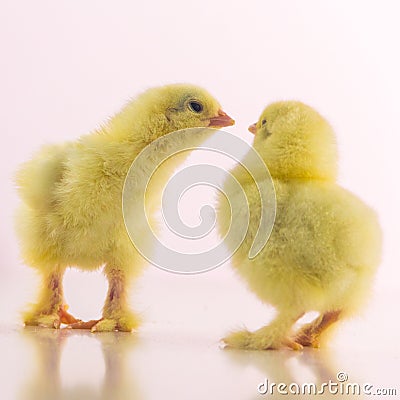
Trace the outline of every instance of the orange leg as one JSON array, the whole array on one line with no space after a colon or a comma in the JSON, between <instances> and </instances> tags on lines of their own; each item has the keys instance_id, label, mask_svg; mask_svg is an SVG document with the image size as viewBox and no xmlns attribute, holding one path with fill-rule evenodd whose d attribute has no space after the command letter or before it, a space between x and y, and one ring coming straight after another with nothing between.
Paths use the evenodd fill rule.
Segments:
<instances>
[{"instance_id":1,"label":"orange leg","mask_svg":"<svg viewBox=\"0 0 400 400\"><path fill-rule=\"evenodd\" d=\"M33 306L31 310L25 313L24 318L25 325L40 326L59 329L62 322L63 323L68 324L80 321L67 312L68 306L64 302L62 281L64 270L56 267L51 273L43 276L42 285L38 303Z\"/></svg>"},{"instance_id":2,"label":"orange leg","mask_svg":"<svg viewBox=\"0 0 400 400\"><path fill-rule=\"evenodd\" d=\"M303 346L314 347L319 347L320 343L320 337L322 333L339 319L342 310L336 310L325 313L310 323L303 326L295 336L294 339L295 342Z\"/></svg>"}]
</instances>

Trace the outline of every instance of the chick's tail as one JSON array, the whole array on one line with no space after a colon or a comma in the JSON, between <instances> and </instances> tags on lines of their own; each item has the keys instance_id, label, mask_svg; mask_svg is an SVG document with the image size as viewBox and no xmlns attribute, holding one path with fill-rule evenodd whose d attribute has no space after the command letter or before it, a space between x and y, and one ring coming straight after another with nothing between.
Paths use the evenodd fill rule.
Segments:
<instances>
[{"instance_id":1,"label":"chick's tail","mask_svg":"<svg viewBox=\"0 0 400 400\"><path fill-rule=\"evenodd\" d=\"M64 162L71 145L67 143L63 145L44 146L35 157L29 161L23 164L17 172L15 179L21 199L31 208L37 210L45 210L50 207L54 199L54 190L57 182L62 179L65 168Z\"/></svg>"}]
</instances>

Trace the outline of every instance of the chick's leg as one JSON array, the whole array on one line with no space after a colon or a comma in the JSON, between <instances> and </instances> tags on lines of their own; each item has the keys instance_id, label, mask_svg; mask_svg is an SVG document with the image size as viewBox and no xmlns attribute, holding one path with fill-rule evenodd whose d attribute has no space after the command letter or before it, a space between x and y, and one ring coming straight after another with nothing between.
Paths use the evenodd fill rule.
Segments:
<instances>
[{"instance_id":1,"label":"chick's leg","mask_svg":"<svg viewBox=\"0 0 400 400\"><path fill-rule=\"evenodd\" d=\"M246 330L234 332L223 339L223 341L228 347L237 348L259 350L278 349L288 347L294 350L300 350L303 346L289 338L289 333L293 324L301 317L302 313L281 313L268 325L261 328L254 332L250 332Z\"/></svg>"},{"instance_id":2,"label":"chick's leg","mask_svg":"<svg viewBox=\"0 0 400 400\"><path fill-rule=\"evenodd\" d=\"M139 320L137 316L130 311L128 303L128 278L127 273L117 268L111 267L107 265L105 271L109 284L107 296L103 309L103 318L95 324L91 329L93 332L110 331L116 330L129 332L138 326Z\"/></svg>"},{"instance_id":3,"label":"chick's leg","mask_svg":"<svg viewBox=\"0 0 400 400\"><path fill-rule=\"evenodd\" d=\"M34 305L32 309L24 314L24 321L25 325L31 325L48 327L53 328L59 328L61 323L67 323L65 324L75 323L79 321L70 314L67 311L68 306L64 303L62 281L64 270L57 267L51 272L43 276L42 286L38 303Z\"/></svg>"},{"instance_id":4,"label":"chick's leg","mask_svg":"<svg viewBox=\"0 0 400 400\"><path fill-rule=\"evenodd\" d=\"M297 343L301 344L302 346L306 346L318 348L320 345L320 340L321 334L333 324L340 318L341 310L336 310L334 311L330 311L323 314L310 323L305 325L298 331L293 340Z\"/></svg>"}]
</instances>

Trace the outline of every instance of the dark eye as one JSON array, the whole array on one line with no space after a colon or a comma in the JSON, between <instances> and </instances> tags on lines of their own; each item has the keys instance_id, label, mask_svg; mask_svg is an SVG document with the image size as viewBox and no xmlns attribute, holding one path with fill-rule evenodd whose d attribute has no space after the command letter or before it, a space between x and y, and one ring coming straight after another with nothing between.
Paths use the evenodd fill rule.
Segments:
<instances>
[{"instance_id":1,"label":"dark eye","mask_svg":"<svg viewBox=\"0 0 400 400\"><path fill-rule=\"evenodd\" d=\"M190 101L188 104L190 109L194 112L197 113L201 113L203 110L203 105L200 103L196 101Z\"/></svg>"},{"instance_id":2,"label":"dark eye","mask_svg":"<svg viewBox=\"0 0 400 400\"><path fill-rule=\"evenodd\" d=\"M263 121L262 119L261 125L264 126L265 125L267 121L264 119Z\"/></svg>"}]
</instances>

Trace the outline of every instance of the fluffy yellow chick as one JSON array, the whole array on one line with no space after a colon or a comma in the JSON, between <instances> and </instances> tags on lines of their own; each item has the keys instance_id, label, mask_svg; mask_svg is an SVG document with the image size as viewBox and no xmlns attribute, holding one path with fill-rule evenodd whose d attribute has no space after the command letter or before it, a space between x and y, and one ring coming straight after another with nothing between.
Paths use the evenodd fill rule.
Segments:
<instances>
[{"instance_id":1,"label":"fluffy yellow chick","mask_svg":"<svg viewBox=\"0 0 400 400\"><path fill-rule=\"evenodd\" d=\"M240 166L232 170L248 197L250 212L250 223L245 241L232 258L233 267L258 297L276 308L277 314L270 324L254 332L242 331L232 333L223 340L230 347L253 349L276 349L287 346L297 350L305 346L318 347L321 335L332 323L355 312L366 296L375 272L380 261L381 247L381 230L375 213L359 199L336 183L337 169L337 153L334 133L326 120L312 108L300 102L290 101L273 103L266 108L257 123L248 128L255 134L254 146L269 168L275 188L277 204L275 223L269 240L261 252L253 259L248 259L248 252L257 230L260 219L260 204L258 192L253 180ZM292 327L303 314L310 311L318 311L319 317L293 334ZM228 207L221 200L219 211L222 231L231 217Z\"/></svg>"},{"instance_id":2,"label":"fluffy yellow chick","mask_svg":"<svg viewBox=\"0 0 400 400\"><path fill-rule=\"evenodd\" d=\"M143 260L130 241L125 228L122 212L122 191L125 177L133 160L143 148L156 139L173 131L193 127L211 127L218 128L231 125L235 122L222 110L218 102L207 92L199 87L183 84L176 84L150 89L127 104L122 110L96 131L80 138L76 141L57 146L45 146L34 158L23 165L17 174L17 182L22 203L17 215L16 227L20 242L24 261L39 271L42 278L42 287L38 301L24 317L25 324L59 328L61 323L71 324L76 328L90 328L94 331L130 331L137 326L138 318L130 311L127 301L128 282L140 271ZM67 313L63 297L62 279L66 268L72 266L85 270L95 270L103 265L109 286L101 320L84 323ZM137 181L146 177L147 171L137 170Z\"/></svg>"}]
</instances>

